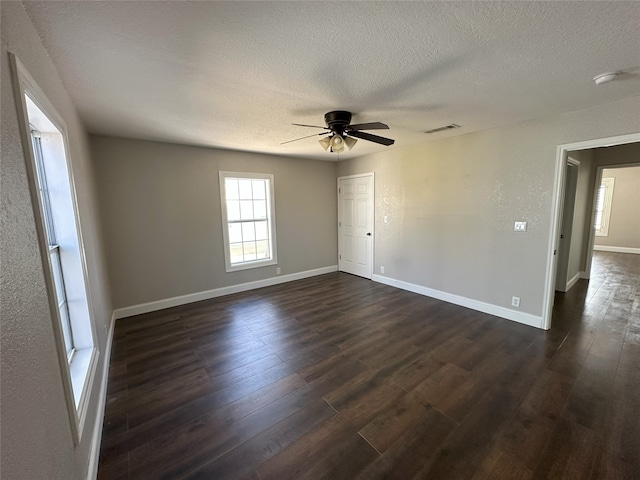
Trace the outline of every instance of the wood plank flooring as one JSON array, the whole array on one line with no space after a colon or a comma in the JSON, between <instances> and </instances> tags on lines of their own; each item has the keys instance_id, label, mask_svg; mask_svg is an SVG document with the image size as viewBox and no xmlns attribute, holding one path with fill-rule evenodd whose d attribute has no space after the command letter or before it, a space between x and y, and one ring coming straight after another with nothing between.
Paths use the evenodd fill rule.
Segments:
<instances>
[{"instance_id":1,"label":"wood plank flooring","mask_svg":"<svg viewBox=\"0 0 640 480\"><path fill-rule=\"evenodd\" d=\"M342 273L330 274L121 320L116 323L98 477L102 479L467 479L640 479L640 255L596 252L591 281L580 280L568 294L556 294L552 329L546 332Z\"/></svg>"}]
</instances>

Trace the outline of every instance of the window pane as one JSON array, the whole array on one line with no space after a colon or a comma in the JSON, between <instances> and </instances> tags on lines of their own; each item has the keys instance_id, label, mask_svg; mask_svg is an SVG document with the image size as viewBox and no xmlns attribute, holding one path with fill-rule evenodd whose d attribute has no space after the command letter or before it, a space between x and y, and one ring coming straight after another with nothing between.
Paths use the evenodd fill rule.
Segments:
<instances>
[{"instance_id":1,"label":"window pane","mask_svg":"<svg viewBox=\"0 0 640 480\"><path fill-rule=\"evenodd\" d=\"M240 202L238 201L228 201L227 204L227 211L228 221L235 221L240 220Z\"/></svg>"},{"instance_id":2,"label":"window pane","mask_svg":"<svg viewBox=\"0 0 640 480\"><path fill-rule=\"evenodd\" d=\"M602 226L602 219L603 215L604 207L605 196L606 190L605 186L601 185L598 190L597 200L596 207L596 213L595 226L596 230L600 230Z\"/></svg>"},{"instance_id":3,"label":"window pane","mask_svg":"<svg viewBox=\"0 0 640 480\"><path fill-rule=\"evenodd\" d=\"M242 241L242 231L241 224L235 223L231 223L233 224L229 224L229 242L232 243L241 243Z\"/></svg>"},{"instance_id":4,"label":"window pane","mask_svg":"<svg viewBox=\"0 0 640 480\"><path fill-rule=\"evenodd\" d=\"M239 199L238 184L238 180L234 179L226 178L225 183L226 198L230 200Z\"/></svg>"},{"instance_id":5,"label":"window pane","mask_svg":"<svg viewBox=\"0 0 640 480\"><path fill-rule=\"evenodd\" d=\"M242 232L243 242L252 241L256 240L255 239L255 230L254 223L252 222L245 222L243 223L242 224Z\"/></svg>"},{"instance_id":6,"label":"window pane","mask_svg":"<svg viewBox=\"0 0 640 480\"><path fill-rule=\"evenodd\" d=\"M258 219L267 218L266 201L264 200L256 200L258 201L254 201L254 218Z\"/></svg>"},{"instance_id":7,"label":"window pane","mask_svg":"<svg viewBox=\"0 0 640 480\"><path fill-rule=\"evenodd\" d=\"M252 179L238 179L239 189L240 199L248 199L248 200L252 199Z\"/></svg>"},{"instance_id":8,"label":"window pane","mask_svg":"<svg viewBox=\"0 0 640 480\"><path fill-rule=\"evenodd\" d=\"M614 178L610 177L602 178L600 187L599 187L596 201L595 232L596 236L608 236L609 225L611 210L611 205L613 196Z\"/></svg>"},{"instance_id":9,"label":"window pane","mask_svg":"<svg viewBox=\"0 0 640 480\"><path fill-rule=\"evenodd\" d=\"M59 311L61 321L64 340L67 356L71 353L74 347L73 342L69 319L67 306L66 302L60 306Z\"/></svg>"},{"instance_id":10,"label":"window pane","mask_svg":"<svg viewBox=\"0 0 640 480\"><path fill-rule=\"evenodd\" d=\"M243 220L252 220L254 217L253 206L253 202L249 200L241 200L240 203L240 218Z\"/></svg>"},{"instance_id":11,"label":"window pane","mask_svg":"<svg viewBox=\"0 0 640 480\"><path fill-rule=\"evenodd\" d=\"M255 231L256 239L259 240L268 240L268 223L265 221L258 221L260 222L255 222Z\"/></svg>"},{"instance_id":12,"label":"window pane","mask_svg":"<svg viewBox=\"0 0 640 480\"><path fill-rule=\"evenodd\" d=\"M238 244L231 244L230 247L230 256L231 264L243 263L243 247L241 243L236 243Z\"/></svg>"},{"instance_id":13,"label":"window pane","mask_svg":"<svg viewBox=\"0 0 640 480\"><path fill-rule=\"evenodd\" d=\"M245 242L247 243L243 243L244 254L244 258L245 262L248 261L252 261L256 260L256 246L254 242Z\"/></svg>"},{"instance_id":14,"label":"window pane","mask_svg":"<svg viewBox=\"0 0 640 480\"><path fill-rule=\"evenodd\" d=\"M59 253L59 249L57 248L50 251L51 265L52 265L54 281L55 291L56 289L57 303L59 304L65 300L65 296L64 285L60 261Z\"/></svg>"},{"instance_id":15,"label":"window pane","mask_svg":"<svg viewBox=\"0 0 640 480\"><path fill-rule=\"evenodd\" d=\"M256 199L266 199L265 187L265 183L267 183L263 180L253 180L252 184L253 188L253 198Z\"/></svg>"},{"instance_id":16,"label":"window pane","mask_svg":"<svg viewBox=\"0 0 640 480\"><path fill-rule=\"evenodd\" d=\"M246 265L273 259L275 254L273 232L271 224L271 204L270 200L273 193L270 191L272 182L269 178L262 178L263 174L257 174L257 178L251 178L240 175L236 176L229 172L220 172L224 187L229 190L222 203L226 206L227 219L227 243L225 247L225 253L227 257L227 266L234 266L226 270L231 271L240 268L254 267L251 265Z\"/></svg>"},{"instance_id":17,"label":"window pane","mask_svg":"<svg viewBox=\"0 0 640 480\"><path fill-rule=\"evenodd\" d=\"M256 242L257 258L260 259L265 259L270 257L269 247L269 243L265 240L266 241L258 241Z\"/></svg>"}]
</instances>

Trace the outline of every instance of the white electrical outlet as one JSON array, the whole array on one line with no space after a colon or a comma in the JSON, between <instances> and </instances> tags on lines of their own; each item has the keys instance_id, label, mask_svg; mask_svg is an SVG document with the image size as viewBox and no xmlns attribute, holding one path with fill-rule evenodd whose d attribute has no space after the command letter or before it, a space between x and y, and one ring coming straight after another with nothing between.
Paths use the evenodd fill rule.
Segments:
<instances>
[{"instance_id":1,"label":"white electrical outlet","mask_svg":"<svg viewBox=\"0 0 640 480\"><path fill-rule=\"evenodd\" d=\"M385 270L384 266L381 266L380 269L380 273L384 273L385 271Z\"/></svg>"},{"instance_id":2,"label":"white electrical outlet","mask_svg":"<svg viewBox=\"0 0 640 480\"><path fill-rule=\"evenodd\" d=\"M386 225L388 222L388 217L389 216L385 215L383 217L383 221Z\"/></svg>"},{"instance_id":3,"label":"white electrical outlet","mask_svg":"<svg viewBox=\"0 0 640 480\"><path fill-rule=\"evenodd\" d=\"M517 307L519 308L520 304L520 297L513 296L512 299L512 306Z\"/></svg>"},{"instance_id":4,"label":"white electrical outlet","mask_svg":"<svg viewBox=\"0 0 640 480\"><path fill-rule=\"evenodd\" d=\"M279 275L281 274L281 269L282 268L278 267L276 269L276 274Z\"/></svg>"},{"instance_id":5,"label":"white electrical outlet","mask_svg":"<svg viewBox=\"0 0 640 480\"><path fill-rule=\"evenodd\" d=\"M519 232L523 232L527 231L527 222L523 221L516 221L514 224L514 231Z\"/></svg>"}]
</instances>

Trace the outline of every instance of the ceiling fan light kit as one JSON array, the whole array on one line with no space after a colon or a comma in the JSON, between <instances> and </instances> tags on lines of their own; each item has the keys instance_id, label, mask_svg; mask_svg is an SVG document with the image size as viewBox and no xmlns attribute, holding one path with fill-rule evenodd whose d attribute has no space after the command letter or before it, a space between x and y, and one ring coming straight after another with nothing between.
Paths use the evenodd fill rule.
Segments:
<instances>
[{"instance_id":1,"label":"ceiling fan light kit","mask_svg":"<svg viewBox=\"0 0 640 480\"><path fill-rule=\"evenodd\" d=\"M332 135L334 136L324 138L318 141L325 151L329 150L334 153L339 153L344 151L345 146L350 151L357 142L357 140L353 138L346 136L341 136L337 134Z\"/></svg>"},{"instance_id":2,"label":"ceiling fan light kit","mask_svg":"<svg viewBox=\"0 0 640 480\"><path fill-rule=\"evenodd\" d=\"M326 113L324 116L326 127L302 124L294 124L292 125L314 128L320 128L328 131L317 135L331 134L331 136L324 138L318 141L325 151L329 151L335 153L343 152L346 146L350 151L357 142L357 139L361 139L387 146L393 145L395 141L391 139L364 132L362 130L388 129L388 125L378 122L373 122L358 124L350 124L352 116L351 112L345 111L332 111ZM282 144L289 143L315 135L310 135L298 139L287 141Z\"/></svg>"},{"instance_id":3,"label":"ceiling fan light kit","mask_svg":"<svg viewBox=\"0 0 640 480\"><path fill-rule=\"evenodd\" d=\"M344 151L344 140L342 136L338 134L337 134L331 137L331 148L332 152L340 153L340 152Z\"/></svg>"},{"instance_id":4,"label":"ceiling fan light kit","mask_svg":"<svg viewBox=\"0 0 640 480\"><path fill-rule=\"evenodd\" d=\"M355 138L349 137L348 136L344 138L344 142L349 151L350 150L354 147L353 146L357 143L357 140Z\"/></svg>"},{"instance_id":5,"label":"ceiling fan light kit","mask_svg":"<svg viewBox=\"0 0 640 480\"><path fill-rule=\"evenodd\" d=\"M331 139L330 137L326 137L318 141L320 144L324 149L326 151L328 150L331 144Z\"/></svg>"}]
</instances>

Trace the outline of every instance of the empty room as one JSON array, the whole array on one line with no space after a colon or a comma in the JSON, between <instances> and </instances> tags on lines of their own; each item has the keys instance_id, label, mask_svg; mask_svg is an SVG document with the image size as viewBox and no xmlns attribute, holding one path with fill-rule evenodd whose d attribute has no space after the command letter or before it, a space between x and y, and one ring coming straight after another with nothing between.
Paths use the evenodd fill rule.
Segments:
<instances>
[{"instance_id":1,"label":"empty room","mask_svg":"<svg viewBox=\"0 0 640 480\"><path fill-rule=\"evenodd\" d=\"M4 480L248 479L640 479L640 2L105 1L1 1L1 73L0 475Z\"/></svg>"}]
</instances>

